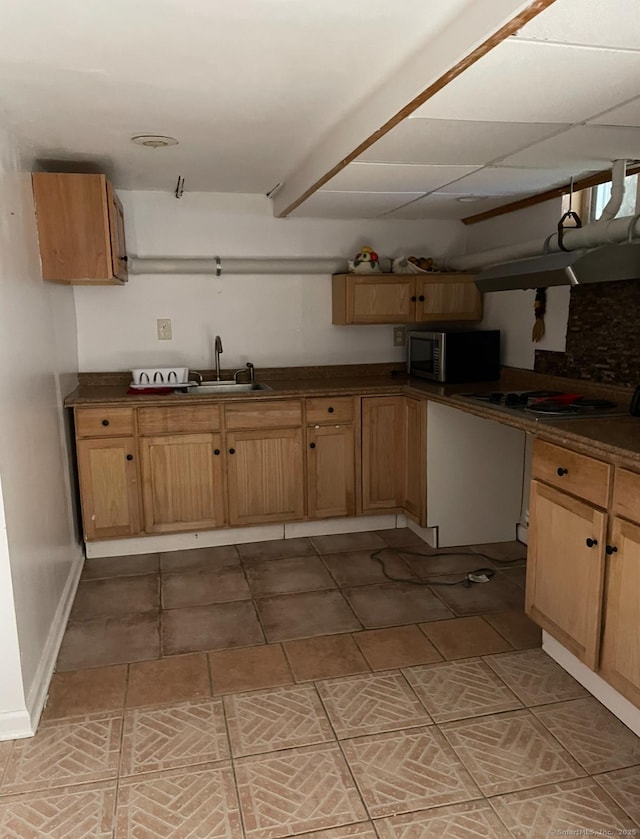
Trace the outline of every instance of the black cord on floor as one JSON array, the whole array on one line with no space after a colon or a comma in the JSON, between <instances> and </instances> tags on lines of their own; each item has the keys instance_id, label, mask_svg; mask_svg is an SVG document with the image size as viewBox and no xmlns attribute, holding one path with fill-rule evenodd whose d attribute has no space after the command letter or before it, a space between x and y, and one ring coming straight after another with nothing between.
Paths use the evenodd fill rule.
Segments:
<instances>
[{"instance_id":1,"label":"black cord on floor","mask_svg":"<svg viewBox=\"0 0 640 839\"><path fill-rule=\"evenodd\" d=\"M384 559L379 555L390 550L399 555L405 554L427 558L449 556L461 556L460 551L454 551L426 553L402 548L384 547L371 553L370 557L381 565L383 575L391 581L407 583L420 586L451 586L462 585L469 588L476 584L489 582L495 576L495 570L491 568L480 568L467 572L462 572L465 576L459 580L453 581L431 580L417 580L392 576L386 569ZM524 567L524 560L520 559L510 560L501 560L493 558L481 553L474 553L473 555L506 565L514 565L518 563ZM475 577L480 579L473 579Z\"/></svg>"}]
</instances>

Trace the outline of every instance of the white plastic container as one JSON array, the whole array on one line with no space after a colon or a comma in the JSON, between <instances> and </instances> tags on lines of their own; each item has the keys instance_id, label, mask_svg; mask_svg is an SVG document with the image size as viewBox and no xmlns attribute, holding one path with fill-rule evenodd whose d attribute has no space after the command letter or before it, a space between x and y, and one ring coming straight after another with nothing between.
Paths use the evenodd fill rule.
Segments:
<instances>
[{"instance_id":1,"label":"white plastic container","mask_svg":"<svg viewBox=\"0 0 640 839\"><path fill-rule=\"evenodd\" d=\"M188 382L188 367L169 367L167 368L137 368L132 370L132 384L135 386L174 386Z\"/></svg>"}]
</instances>

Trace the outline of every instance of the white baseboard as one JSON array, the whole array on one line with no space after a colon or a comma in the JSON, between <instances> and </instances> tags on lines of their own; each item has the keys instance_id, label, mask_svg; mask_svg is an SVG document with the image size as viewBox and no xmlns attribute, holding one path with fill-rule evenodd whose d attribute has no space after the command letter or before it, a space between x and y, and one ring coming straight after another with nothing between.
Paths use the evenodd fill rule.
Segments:
<instances>
[{"instance_id":1,"label":"white baseboard","mask_svg":"<svg viewBox=\"0 0 640 839\"><path fill-rule=\"evenodd\" d=\"M27 712L30 723L30 731L22 735L13 736L30 736L36 731L47 697L50 683L73 603L84 563L84 556L82 548L79 544L72 562L64 589L62 594L42 652L37 670L26 697Z\"/></svg>"},{"instance_id":2,"label":"white baseboard","mask_svg":"<svg viewBox=\"0 0 640 839\"><path fill-rule=\"evenodd\" d=\"M640 736L640 710L636 707L597 674L591 670L544 630L542 636L543 641L542 646L543 650L584 687L619 719L638 736Z\"/></svg>"},{"instance_id":3,"label":"white baseboard","mask_svg":"<svg viewBox=\"0 0 640 839\"><path fill-rule=\"evenodd\" d=\"M429 527L425 528L420 526L410 519L406 519L407 523L406 526L422 539L425 543L434 548L438 548L438 531L437 527Z\"/></svg>"},{"instance_id":4,"label":"white baseboard","mask_svg":"<svg viewBox=\"0 0 640 839\"><path fill-rule=\"evenodd\" d=\"M526 545L528 545L528 526L523 525L519 523L516 528L516 536L517 540Z\"/></svg>"},{"instance_id":5,"label":"white baseboard","mask_svg":"<svg viewBox=\"0 0 640 839\"><path fill-rule=\"evenodd\" d=\"M173 551L196 548L211 547L310 536L388 529L407 526L407 518L402 514L383 514L379 515L339 518L238 528L227 528L209 531L136 537L134 538L86 542L86 558L114 557Z\"/></svg>"},{"instance_id":6,"label":"white baseboard","mask_svg":"<svg viewBox=\"0 0 640 839\"><path fill-rule=\"evenodd\" d=\"M36 727L33 723L28 711L25 708L20 710L4 712L0 713L0 741L28 738L34 735Z\"/></svg>"}]
</instances>

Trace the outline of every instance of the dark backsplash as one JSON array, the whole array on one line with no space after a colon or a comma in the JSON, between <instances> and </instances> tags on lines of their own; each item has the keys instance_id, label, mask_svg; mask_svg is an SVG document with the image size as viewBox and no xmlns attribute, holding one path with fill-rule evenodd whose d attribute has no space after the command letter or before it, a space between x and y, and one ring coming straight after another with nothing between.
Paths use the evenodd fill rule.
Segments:
<instances>
[{"instance_id":1,"label":"dark backsplash","mask_svg":"<svg viewBox=\"0 0 640 839\"><path fill-rule=\"evenodd\" d=\"M565 353L535 350L535 370L542 373L630 387L640 384L640 281L633 280L572 287L571 291Z\"/></svg>"}]
</instances>

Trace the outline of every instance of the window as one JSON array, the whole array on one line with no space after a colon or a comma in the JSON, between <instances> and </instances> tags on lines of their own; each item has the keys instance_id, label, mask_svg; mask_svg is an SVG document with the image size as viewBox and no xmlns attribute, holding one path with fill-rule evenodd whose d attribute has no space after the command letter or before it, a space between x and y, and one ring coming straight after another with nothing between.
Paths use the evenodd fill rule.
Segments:
<instances>
[{"instance_id":1,"label":"window","mask_svg":"<svg viewBox=\"0 0 640 839\"><path fill-rule=\"evenodd\" d=\"M639 198L639 179L638 174L632 174L625 177L625 194L620 208L615 217L623 217L632 216L639 212L640 203ZM593 221L599 218L610 197L611 191L611 183L610 181L591 188L591 212L588 220Z\"/></svg>"}]
</instances>

